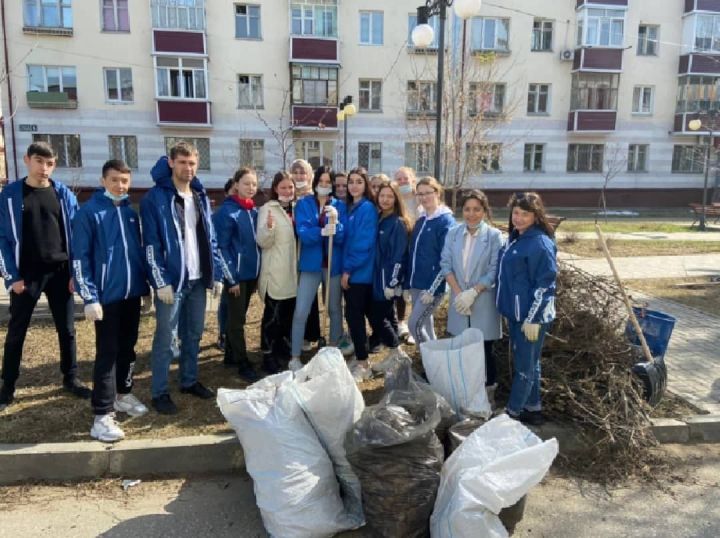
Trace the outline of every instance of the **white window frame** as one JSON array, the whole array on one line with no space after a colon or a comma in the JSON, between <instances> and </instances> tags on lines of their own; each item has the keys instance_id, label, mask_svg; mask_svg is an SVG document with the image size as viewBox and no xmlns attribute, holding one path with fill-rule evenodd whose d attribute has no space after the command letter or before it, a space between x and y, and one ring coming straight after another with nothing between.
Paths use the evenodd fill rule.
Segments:
<instances>
[{"instance_id":1,"label":"white window frame","mask_svg":"<svg viewBox=\"0 0 720 538\"><path fill-rule=\"evenodd\" d=\"M312 163L317 154L319 165L332 166L334 161L335 149L335 142L331 140L296 139L294 142L295 154L296 158L300 158ZM312 167L317 169L317 166Z\"/></svg>"},{"instance_id":2,"label":"white window frame","mask_svg":"<svg viewBox=\"0 0 720 538\"><path fill-rule=\"evenodd\" d=\"M175 56L157 56L154 58L155 70L155 94L158 99L197 101L205 102L209 100L209 92L207 66L207 58ZM172 86L171 81L171 71L174 67L166 66L158 66L158 61L162 59L169 59L178 61L176 69L180 72L187 70L192 71L193 89L193 94L195 94L196 86L196 81L198 77L198 73L202 72L203 85L205 92L205 97L186 97L185 84L179 84L180 95L176 96L170 95L161 95L160 90L160 83L161 73L162 71L169 90ZM203 69L195 67L184 67L183 63L188 60L193 61L203 61Z\"/></svg>"},{"instance_id":3,"label":"white window frame","mask_svg":"<svg viewBox=\"0 0 720 538\"><path fill-rule=\"evenodd\" d=\"M292 104L322 105L320 106L336 106L338 101L337 97L338 93L338 67L327 67L316 65L302 65L294 64L291 70L291 78ZM324 86L324 100L318 100L317 96L323 93L323 84Z\"/></svg>"},{"instance_id":4,"label":"white window frame","mask_svg":"<svg viewBox=\"0 0 720 538\"><path fill-rule=\"evenodd\" d=\"M468 95L469 99L468 114L472 117L480 115L486 118L492 118L500 116L504 113L507 93L507 85L503 83L481 82L483 83L471 82L469 85L469 90ZM500 103L498 103L498 90L503 90L500 92L501 98ZM484 104L491 103L489 107Z\"/></svg>"},{"instance_id":5,"label":"white window frame","mask_svg":"<svg viewBox=\"0 0 720 538\"><path fill-rule=\"evenodd\" d=\"M673 146L673 153L671 167L671 173L686 174L702 174L705 170L705 147L698 145L683 145L677 144ZM681 166L689 163L689 167Z\"/></svg>"},{"instance_id":6,"label":"white window frame","mask_svg":"<svg viewBox=\"0 0 720 538\"><path fill-rule=\"evenodd\" d=\"M382 112L382 93L383 85L381 79L359 79L359 89L358 112ZM368 107L363 107L362 103L363 99L362 98L363 94L367 94ZM373 101L377 99L378 103L378 107L373 107Z\"/></svg>"},{"instance_id":7,"label":"white window frame","mask_svg":"<svg viewBox=\"0 0 720 538\"><path fill-rule=\"evenodd\" d=\"M638 28L637 56L659 56L659 25L645 24L640 24ZM642 28L646 28L644 34L639 30ZM654 31L654 37L650 35Z\"/></svg>"},{"instance_id":8,"label":"white window frame","mask_svg":"<svg viewBox=\"0 0 720 538\"><path fill-rule=\"evenodd\" d=\"M697 14L695 21L693 41L693 50L697 52L701 52L720 53L720 14ZM709 33L701 39L709 40L709 47L697 45L700 38L700 32L703 28L703 21L710 24L708 25Z\"/></svg>"},{"instance_id":9,"label":"white window frame","mask_svg":"<svg viewBox=\"0 0 720 538\"><path fill-rule=\"evenodd\" d=\"M241 3L235 3L234 6L235 34L235 39L252 40L262 40L262 13L261 6L257 4ZM250 35L251 31L251 25L250 23L253 18L257 19L258 36L254 36ZM244 19L244 23L246 36L242 36L238 35L238 19ZM239 14L237 9L243 7L247 10L245 14ZM257 16L255 17L250 11L256 9L257 11Z\"/></svg>"},{"instance_id":10,"label":"white window frame","mask_svg":"<svg viewBox=\"0 0 720 538\"><path fill-rule=\"evenodd\" d=\"M252 167L255 171L260 173L265 172L265 154L264 139L259 139L241 138L239 141L239 164L241 167L246 166ZM246 153L250 155L250 159L245 158Z\"/></svg>"},{"instance_id":11,"label":"white window frame","mask_svg":"<svg viewBox=\"0 0 720 538\"><path fill-rule=\"evenodd\" d=\"M137 142L137 137L134 135L108 135L109 157L111 159L120 159L126 163L129 168L136 170L139 168L139 154ZM128 148L127 146L128 140L133 140L135 145L135 158L134 162L128 158ZM113 154L113 139L119 142L120 155L118 156Z\"/></svg>"},{"instance_id":12,"label":"white window frame","mask_svg":"<svg viewBox=\"0 0 720 538\"><path fill-rule=\"evenodd\" d=\"M529 83L528 88L528 98L527 115L549 115L551 108L551 84L547 83ZM540 110L541 96L545 95L546 99L545 101L546 105L545 110ZM531 95L534 95L534 110L530 110L531 102Z\"/></svg>"},{"instance_id":13,"label":"white window frame","mask_svg":"<svg viewBox=\"0 0 720 538\"><path fill-rule=\"evenodd\" d=\"M655 90L654 86L638 85L633 87L632 115L640 115L649 116L654 114L654 102Z\"/></svg>"},{"instance_id":14,"label":"white window frame","mask_svg":"<svg viewBox=\"0 0 720 538\"><path fill-rule=\"evenodd\" d=\"M359 13L359 42L361 45L374 46L380 46L384 44L384 11L362 10ZM375 31L378 24L378 19L379 17L380 33L378 42L374 41ZM367 20L367 36L363 36L363 19Z\"/></svg>"},{"instance_id":15,"label":"white window frame","mask_svg":"<svg viewBox=\"0 0 720 538\"><path fill-rule=\"evenodd\" d=\"M66 92L63 79L64 77L63 72L65 69L74 71L75 87L75 93L77 94L78 87L77 80L77 70L75 66L46 65L34 64L27 64L28 80L28 91L32 91L32 87L30 86L31 80L29 74L29 70L32 68L42 68L43 84L43 92L48 93L61 93ZM58 92L50 92L48 84L48 75L47 73L48 69L59 69L59 88Z\"/></svg>"},{"instance_id":16,"label":"white window frame","mask_svg":"<svg viewBox=\"0 0 720 538\"><path fill-rule=\"evenodd\" d=\"M72 9L72 0L28 0L23 0L23 21L25 26L33 28L56 28L69 30L73 28L73 23L74 15ZM49 1L52 1L53 7L56 7L59 24L46 24L43 15L43 4ZM34 21L28 21L27 17L30 13L28 9L31 5L38 18ZM69 17L65 16L65 10L69 10Z\"/></svg>"},{"instance_id":17,"label":"white window frame","mask_svg":"<svg viewBox=\"0 0 720 538\"><path fill-rule=\"evenodd\" d=\"M204 31L206 26L205 5L205 0L151 0L152 18L153 28L162 29L171 29Z\"/></svg>"},{"instance_id":18,"label":"white window frame","mask_svg":"<svg viewBox=\"0 0 720 538\"><path fill-rule=\"evenodd\" d=\"M114 104L130 104L134 102L134 89L133 85L132 72L131 68L119 67L103 67L103 79L105 90L105 98L106 102ZM121 70L126 70L130 72L130 76L133 99L123 99L123 91L121 83L122 79L121 74ZM109 94L108 79L108 74L113 71L115 72L115 80L119 98L115 99L112 99Z\"/></svg>"},{"instance_id":19,"label":"white window frame","mask_svg":"<svg viewBox=\"0 0 720 538\"><path fill-rule=\"evenodd\" d=\"M603 173L604 169L605 148L605 144L581 143L572 143L568 144L567 173L575 174L594 173ZM589 151L588 158L588 169L579 169L579 159L581 151L584 147L588 147L587 151ZM593 168L593 162L599 162L600 166L599 170ZM570 162L571 156L573 161L571 170ZM599 150L599 156L596 154Z\"/></svg>"},{"instance_id":20,"label":"white window frame","mask_svg":"<svg viewBox=\"0 0 720 538\"><path fill-rule=\"evenodd\" d=\"M622 9L584 8L578 11L577 20L577 42L578 46L593 46L607 48L622 48L624 43L624 36L626 11ZM620 22L620 33L614 32L613 27ZM607 33L607 42L604 38L603 33ZM591 27L593 28L594 36L591 35Z\"/></svg>"},{"instance_id":21,"label":"white window frame","mask_svg":"<svg viewBox=\"0 0 720 538\"><path fill-rule=\"evenodd\" d=\"M118 5L118 0L111 0L114 22L114 28L105 28L105 0L100 0L101 20L101 29L103 32L116 33L126 33L130 32L129 10L130 8L129 4L131 0L126 0L126 9L128 13L128 29L120 29L119 13L120 9Z\"/></svg>"},{"instance_id":22,"label":"white window frame","mask_svg":"<svg viewBox=\"0 0 720 538\"><path fill-rule=\"evenodd\" d=\"M545 166L545 149L546 145L541 143L527 143L524 145L523 162L523 171L529 173L535 173L544 172ZM535 166L538 154L540 157L540 168L536 170ZM529 155L529 167L527 159Z\"/></svg>"},{"instance_id":23,"label":"white window frame","mask_svg":"<svg viewBox=\"0 0 720 538\"><path fill-rule=\"evenodd\" d=\"M497 17L473 17L471 20L471 49L474 51L508 53L510 52L510 19ZM491 46L486 46L485 40L486 36L486 32L490 31L490 26L492 26L493 37ZM502 31L498 32L498 26ZM504 40L505 46L501 45ZM501 37L504 32L504 39Z\"/></svg>"},{"instance_id":24,"label":"white window frame","mask_svg":"<svg viewBox=\"0 0 720 538\"><path fill-rule=\"evenodd\" d=\"M432 172L434 165L434 144L431 142L405 142L405 165L415 170L417 174L426 174Z\"/></svg>"},{"instance_id":25,"label":"white window frame","mask_svg":"<svg viewBox=\"0 0 720 538\"><path fill-rule=\"evenodd\" d=\"M237 109L264 109L264 97L263 76L254 74L238 74L237 80L238 88L238 100ZM247 85L247 95L249 99L248 103L241 102L243 92L242 87ZM247 77L247 83L242 82L242 77Z\"/></svg>"},{"instance_id":26,"label":"white window frame","mask_svg":"<svg viewBox=\"0 0 720 538\"><path fill-rule=\"evenodd\" d=\"M502 173L502 143L466 143L466 157L467 167L472 175L491 174L497 174Z\"/></svg>"},{"instance_id":27,"label":"white window frame","mask_svg":"<svg viewBox=\"0 0 720 538\"><path fill-rule=\"evenodd\" d=\"M436 99L437 83L433 81L412 80L407 82L407 97L406 110L408 114L415 115L436 115ZM423 99L422 96L427 93L427 98ZM426 105L422 106L424 102Z\"/></svg>"},{"instance_id":28,"label":"white window frame","mask_svg":"<svg viewBox=\"0 0 720 538\"><path fill-rule=\"evenodd\" d=\"M181 141L185 141L190 143L198 150L198 170L211 171L211 138L207 137L191 137L181 136L177 137L167 136L164 139L166 154L169 154L170 148L175 144ZM205 155L203 151L205 144L207 145L207 152ZM203 144L199 144L198 141L203 141Z\"/></svg>"},{"instance_id":29,"label":"white window frame","mask_svg":"<svg viewBox=\"0 0 720 538\"><path fill-rule=\"evenodd\" d=\"M554 30L554 24L553 20L549 19L535 18L533 21L533 26L531 44L531 52L552 52L553 48ZM545 36L550 33L549 43L549 47L544 47Z\"/></svg>"},{"instance_id":30,"label":"white window frame","mask_svg":"<svg viewBox=\"0 0 720 538\"><path fill-rule=\"evenodd\" d=\"M631 173L648 173L649 151L649 144L629 144L628 148L627 167L627 171ZM641 153L642 155L642 161L641 158Z\"/></svg>"},{"instance_id":31,"label":"white window frame","mask_svg":"<svg viewBox=\"0 0 720 538\"><path fill-rule=\"evenodd\" d=\"M364 167L369 173L373 174L382 172L382 142L358 142L358 157L357 159L358 165ZM363 162L361 159L361 149L364 145L366 148L367 162ZM373 156L373 152L378 152L378 157L374 158Z\"/></svg>"},{"instance_id":32,"label":"white window frame","mask_svg":"<svg viewBox=\"0 0 720 538\"><path fill-rule=\"evenodd\" d=\"M338 32L338 9L337 2L302 0L295 0L291 2L289 9L290 29L291 35L302 36L310 36L330 38L337 38ZM299 31L295 31L295 23L299 23ZM299 10L299 16L296 16L296 10ZM329 31L327 26L328 20L330 24Z\"/></svg>"},{"instance_id":33,"label":"white window frame","mask_svg":"<svg viewBox=\"0 0 720 538\"><path fill-rule=\"evenodd\" d=\"M82 162L81 139L79 134L45 134L33 133L33 141L43 141L48 143L54 150L57 155L56 164L56 168L82 168ZM77 162L72 165L69 163L71 162L69 149L71 137L72 138L76 139L78 151L77 158ZM53 145L53 137L62 137L62 151L58 150L57 145Z\"/></svg>"}]
</instances>

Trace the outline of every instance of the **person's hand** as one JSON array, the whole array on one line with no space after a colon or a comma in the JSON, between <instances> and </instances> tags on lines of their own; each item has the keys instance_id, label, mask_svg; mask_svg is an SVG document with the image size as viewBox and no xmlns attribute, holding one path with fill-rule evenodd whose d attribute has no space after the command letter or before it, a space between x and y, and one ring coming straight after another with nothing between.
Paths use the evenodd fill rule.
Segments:
<instances>
[{"instance_id":1,"label":"person's hand","mask_svg":"<svg viewBox=\"0 0 720 538\"><path fill-rule=\"evenodd\" d=\"M540 324L530 323L525 322L522 325L521 329L528 341L533 342L538 341L539 333L541 325Z\"/></svg>"},{"instance_id":2,"label":"person's hand","mask_svg":"<svg viewBox=\"0 0 720 538\"><path fill-rule=\"evenodd\" d=\"M334 206L330 205L326 205L323 210L329 222L336 223L338 219L338 214L337 210Z\"/></svg>"},{"instance_id":3,"label":"person's hand","mask_svg":"<svg viewBox=\"0 0 720 538\"><path fill-rule=\"evenodd\" d=\"M343 273L341 279L341 287L346 290L349 289L350 285L349 281L350 275L349 273Z\"/></svg>"},{"instance_id":4,"label":"person's hand","mask_svg":"<svg viewBox=\"0 0 720 538\"><path fill-rule=\"evenodd\" d=\"M25 285L24 280L18 280L11 285L11 288L12 292L18 295L22 294L25 290Z\"/></svg>"},{"instance_id":5,"label":"person's hand","mask_svg":"<svg viewBox=\"0 0 720 538\"><path fill-rule=\"evenodd\" d=\"M389 301L394 299L395 295L395 288L387 287L384 290L384 294L385 298Z\"/></svg>"},{"instance_id":6,"label":"person's hand","mask_svg":"<svg viewBox=\"0 0 720 538\"><path fill-rule=\"evenodd\" d=\"M274 220L270 211L268 211L267 219L266 223L269 230L272 230L274 226Z\"/></svg>"},{"instance_id":7,"label":"person's hand","mask_svg":"<svg viewBox=\"0 0 720 538\"><path fill-rule=\"evenodd\" d=\"M74 294L75 290L73 277L72 279L72 276L69 280L68 286L68 290L70 294Z\"/></svg>"},{"instance_id":8,"label":"person's hand","mask_svg":"<svg viewBox=\"0 0 720 538\"><path fill-rule=\"evenodd\" d=\"M223 287L223 283L219 281L215 281L213 286L212 293L212 297L215 298L219 297L222 292Z\"/></svg>"},{"instance_id":9,"label":"person's hand","mask_svg":"<svg viewBox=\"0 0 720 538\"><path fill-rule=\"evenodd\" d=\"M434 296L428 291L422 291L420 295L420 300L422 304L426 305L430 305L434 300Z\"/></svg>"},{"instance_id":10,"label":"person's hand","mask_svg":"<svg viewBox=\"0 0 720 538\"><path fill-rule=\"evenodd\" d=\"M142 297L141 302L141 314L147 314L151 312L152 308L152 299L150 295L146 295Z\"/></svg>"},{"instance_id":11,"label":"person's hand","mask_svg":"<svg viewBox=\"0 0 720 538\"><path fill-rule=\"evenodd\" d=\"M478 293L474 288L470 288L461 292L456 296L453 304L458 312L464 315L470 315L468 314L463 314L463 312L470 312L475 301L478 295Z\"/></svg>"},{"instance_id":12,"label":"person's hand","mask_svg":"<svg viewBox=\"0 0 720 538\"><path fill-rule=\"evenodd\" d=\"M336 232L336 226L333 222L328 222L321 230L321 236L325 237L334 236Z\"/></svg>"},{"instance_id":13,"label":"person's hand","mask_svg":"<svg viewBox=\"0 0 720 538\"><path fill-rule=\"evenodd\" d=\"M157 289L157 297L162 303L167 304L173 304L175 299L173 289L171 285L168 285Z\"/></svg>"},{"instance_id":14,"label":"person's hand","mask_svg":"<svg viewBox=\"0 0 720 538\"><path fill-rule=\"evenodd\" d=\"M98 303L93 303L85 305L84 309L85 319L92 322L99 321L103 319L103 311L102 306Z\"/></svg>"},{"instance_id":15,"label":"person's hand","mask_svg":"<svg viewBox=\"0 0 720 538\"><path fill-rule=\"evenodd\" d=\"M236 284L228 289L228 293L234 296L235 297L239 297L241 293L240 288L240 284Z\"/></svg>"},{"instance_id":16,"label":"person's hand","mask_svg":"<svg viewBox=\"0 0 720 538\"><path fill-rule=\"evenodd\" d=\"M410 303L412 302L412 295L410 291L411 290L403 290L402 295L402 296L405 301L405 302Z\"/></svg>"}]
</instances>

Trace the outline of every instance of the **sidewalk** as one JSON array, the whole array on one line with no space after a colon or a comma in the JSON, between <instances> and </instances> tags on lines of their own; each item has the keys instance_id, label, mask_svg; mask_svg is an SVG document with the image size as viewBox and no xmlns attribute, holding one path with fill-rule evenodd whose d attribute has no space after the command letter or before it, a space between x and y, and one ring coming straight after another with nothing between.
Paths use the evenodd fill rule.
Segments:
<instances>
[{"instance_id":1,"label":"sidewalk","mask_svg":"<svg viewBox=\"0 0 720 538\"><path fill-rule=\"evenodd\" d=\"M720 231L692 232L680 232L670 233L645 231L646 232L608 232L604 233L605 239L624 240L636 240L649 241L653 240L676 241L720 242ZM595 232L571 232L563 231L561 226L557 233L558 242L569 235L573 235L579 239L584 240L596 240L597 236Z\"/></svg>"},{"instance_id":2,"label":"sidewalk","mask_svg":"<svg viewBox=\"0 0 720 538\"><path fill-rule=\"evenodd\" d=\"M710 254L667 256L625 257L614 258L615 265L622 279L669 278L683 278L720 275L720 253ZM591 258L580 258L574 255L561 252L557 255L560 260L570 262L581 269L597 275L612 277L612 273L605 257Z\"/></svg>"}]
</instances>

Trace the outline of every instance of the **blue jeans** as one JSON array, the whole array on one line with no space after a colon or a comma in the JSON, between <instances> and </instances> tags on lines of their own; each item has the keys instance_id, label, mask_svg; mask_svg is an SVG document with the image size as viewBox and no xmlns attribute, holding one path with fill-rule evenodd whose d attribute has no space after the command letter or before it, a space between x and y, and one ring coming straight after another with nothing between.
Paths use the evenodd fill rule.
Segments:
<instances>
[{"instance_id":1,"label":"blue jeans","mask_svg":"<svg viewBox=\"0 0 720 538\"><path fill-rule=\"evenodd\" d=\"M153 338L151 363L152 369L152 397L156 398L169 392L168 385L169 366L172 359L171 343L173 328L177 327L180 344L179 370L181 387L189 387L197 382L199 345L204 328L206 301L206 288L200 279L189 282L183 290L175 293L175 301L171 304L166 304L155 298L156 318L156 330Z\"/></svg>"},{"instance_id":2,"label":"blue jeans","mask_svg":"<svg viewBox=\"0 0 720 538\"><path fill-rule=\"evenodd\" d=\"M517 416L524 410L531 411L541 411L540 385L541 375L540 357L545 335L549 324L542 324L537 342L529 342L521 330L522 322L508 320L510 342L513 359L513 377L510 395L506 408L510 414Z\"/></svg>"},{"instance_id":3,"label":"blue jeans","mask_svg":"<svg viewBox=\"0 0 720 538\"><path fill-rule=\"evenodd\" d=\"M292 324L292 340L291 353L292 357L299 357L301 353L306 323L315 297L321 282L325 282L327 272L325 268L322 272L301 272L300 274L295 309ZM330 278L329 306L326 305L330 319L330 326L329 345L337 345L342 333L342 318L341 297L340 274Z\"/></svg>"}]
</instances>

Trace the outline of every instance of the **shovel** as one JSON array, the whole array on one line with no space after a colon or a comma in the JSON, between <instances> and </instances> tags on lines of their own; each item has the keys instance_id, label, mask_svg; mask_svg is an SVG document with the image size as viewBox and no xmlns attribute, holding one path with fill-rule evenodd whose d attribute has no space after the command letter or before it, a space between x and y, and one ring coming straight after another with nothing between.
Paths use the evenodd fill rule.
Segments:
<instances>
[{"instance_id":1,"label":"shovel","mask_svg":"<svg viewBox=\"0 0 720 538\"><path fill-rule=\"evenodd\" d=\"M330 285L332 264L333 242L334 235L330 235L328 239L328 262L327 273L324 291L324 307L320 327L321 334L318 343L318 350L327 345L327 341L323 335L323 333L328 325L329 310ZM330 217L329 222L331 224L335 224L334 219ZM329 327L327 333L329 336Z\"/></svg>"}]
</instances>

